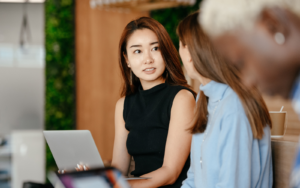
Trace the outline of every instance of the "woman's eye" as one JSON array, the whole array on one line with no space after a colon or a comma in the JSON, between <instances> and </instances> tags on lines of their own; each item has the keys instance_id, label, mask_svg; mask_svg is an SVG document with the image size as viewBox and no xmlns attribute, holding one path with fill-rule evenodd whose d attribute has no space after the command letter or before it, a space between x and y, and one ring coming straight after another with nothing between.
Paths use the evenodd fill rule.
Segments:
<instances>
[{"instance_id":1,"label":"woman's eye","mask_svg":"<svg viewBox=\"0 0 300 188\"><path fill-rule=\"evenodd\" d=\"M137 54L142 52L139 50L135 50L134 53Z\"/></svg>"},{"instance_id":2,"label":"woman's eye","mask_svg":"<svg viewBox=\"0 0 300 188\"><path fill-rule=\"evenodd\" d=\"M151 50L153 51L157 51L159 48L160 47L155 47Z\"/></svg>"}]
</instances>

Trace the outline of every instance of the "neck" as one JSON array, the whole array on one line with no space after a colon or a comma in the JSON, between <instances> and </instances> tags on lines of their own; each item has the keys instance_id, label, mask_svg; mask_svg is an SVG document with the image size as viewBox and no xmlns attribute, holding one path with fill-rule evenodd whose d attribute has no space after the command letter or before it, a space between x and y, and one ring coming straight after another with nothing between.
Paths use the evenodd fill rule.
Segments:
<instances>
[{"instance_id":1,"label":"neck","mask_svg":"<svg viewBox=\"0 0 300 188\"><path fill-rule=\"evenodd\" d=\"M147 90L152 88L156 86L165 82L165 80L162 76L160 77L155 80L148 81L140 79L141 84L143 88L143 90Z\"/></svg>"},{"instance_id":2,"label":"neck","mask_svg":"<svg viewBox=\"0 0 300 188\"><path fill-rule=\"evenodd\" d=\"M197 73L195 77L196 77L196 78L203 86L207 84L212 80L207 78L206 78L201 75Z\"/></svg>"}]
</instances>

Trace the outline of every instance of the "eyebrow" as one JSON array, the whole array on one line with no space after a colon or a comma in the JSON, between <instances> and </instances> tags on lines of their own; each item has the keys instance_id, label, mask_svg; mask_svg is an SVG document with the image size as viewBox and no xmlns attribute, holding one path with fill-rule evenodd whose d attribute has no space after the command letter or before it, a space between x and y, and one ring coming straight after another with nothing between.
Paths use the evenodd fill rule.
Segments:
<instances>
[{"instance_id":1,"label":"eyebrow","mask_svg":"<svg viewBox=\"0 0 300 188\"><path fill-rule=\"evenodd\" d=\"M135 47L141 47L143 45L134 45L130 46L130 48ZM149 44L151 45L158 44L157 40L156 42L153 42Z\"/></svg>"}]
</instances>

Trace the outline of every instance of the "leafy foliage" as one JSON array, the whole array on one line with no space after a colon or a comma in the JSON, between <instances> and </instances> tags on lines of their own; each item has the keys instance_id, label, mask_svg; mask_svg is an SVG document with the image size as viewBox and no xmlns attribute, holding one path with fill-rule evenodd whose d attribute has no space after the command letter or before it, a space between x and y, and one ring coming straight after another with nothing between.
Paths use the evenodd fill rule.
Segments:
<instances>
[{"instance_id":1,"label":"leafy foliage","mask_svg":"<svg viewBox=\"0 0 300 188\"><path fill-rule=\"evenodd\" d=\"M74 11L74 0L47 0L45 3L45 37L46 59L46 68L45 73L46 89L45 126L45 130L69 130L75 128L75 65L75 31L74 22L75 18ZM57 170L56 165L48 145L47 147L46 156L47 170Z\"/></svg>"},{"instance_id":2,"label":"leafy foliage","mask_svg":"<svg viewBox=\"0 0 300 188\"><path fill-rule=\"evenodd\" d=\"M173 42L177 49L179 49L179 40L176 33L176 29L180 21L191 13L196 11L199 10L199 5L201 1L202 0L197 0L195 4L192 6L185 6L173 8L164 9L160 10L156 10L151 12L151 17L158 21L159 22L165 27L169 34Z\"/></svg>"}]
</instances>

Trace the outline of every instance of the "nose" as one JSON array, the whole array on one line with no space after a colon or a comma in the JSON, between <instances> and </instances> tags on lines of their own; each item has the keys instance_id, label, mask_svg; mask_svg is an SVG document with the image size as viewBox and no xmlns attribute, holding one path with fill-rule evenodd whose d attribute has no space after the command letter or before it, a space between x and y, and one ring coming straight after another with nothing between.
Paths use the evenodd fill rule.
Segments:
<instances>
[{"instance_id":1,"label":"nose","mask_svg":"<svg viewBox=\"0 0 300 188\"><path fill-rule=\"evenodd\" d=\"M154 60L152 56L151 52L147 51L149 52L143 53L145 54L144 61L145 64L149 64L153 63Z\"/></svg>"}]
</instances>

